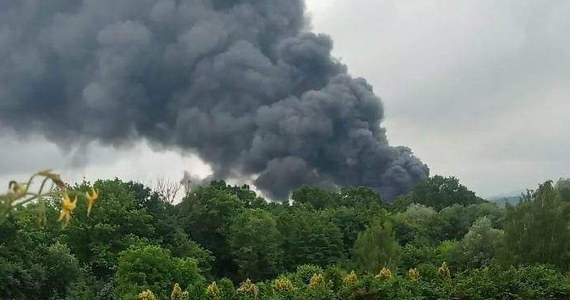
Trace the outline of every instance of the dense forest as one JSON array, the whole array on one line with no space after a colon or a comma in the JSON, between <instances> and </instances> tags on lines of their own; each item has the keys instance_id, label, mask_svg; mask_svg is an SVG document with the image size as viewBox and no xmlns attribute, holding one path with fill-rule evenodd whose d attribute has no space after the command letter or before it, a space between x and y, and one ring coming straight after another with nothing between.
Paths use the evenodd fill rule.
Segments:
<instances>
[{"instance_id":1,"label":"dense forest","mask_svg":"<svg viewBox=\"0 0 570 300\"><path fill-rule=\"evenodd\" d=\"M522 195L519 202L502 208L477 196L452 177L434 176L423 181L410 192L391 203L384 202L378 193L363 187L346 187L335 193L312 187L302 187L292 194L289 202L281 203L268 202L246 186L232 186L220 180L188 191L180 203L173 203L163 191L117 179L83 183L70 188L70 193L86 193L94 186L99 192L99 198L89 215L78 211L86 210L85 203L79 202L66 229L56 222L61 208L61 199L47 200L47 223L38 227L37 213L40 204L32 202L12 212L0 225L0 296L4 299L343 299L569 299L570 292L570 181L546 182Z\"/></svg>"}]
</instances>

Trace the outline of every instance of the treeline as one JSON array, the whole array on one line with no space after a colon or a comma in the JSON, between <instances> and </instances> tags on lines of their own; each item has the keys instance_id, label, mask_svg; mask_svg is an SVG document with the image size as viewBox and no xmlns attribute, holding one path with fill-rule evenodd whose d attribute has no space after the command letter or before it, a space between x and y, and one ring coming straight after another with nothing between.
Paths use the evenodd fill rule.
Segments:
<instances>
[{"instance_id":1,"label":"treeline","mask_svg":"<svg viewBox=\"0 0 570 300\"><path fill-rule=\"evenodd\" d=\"M37 204L31 204L14 212L0 226L0 296L4 299L163 299L565 299L570 296L570 181L548 182L522 196L520 203L501 208L478 197L454 178L435 176L419 184L408 194L391 203L383 202L379 194L367 188L357 187L346 188L334 193L311 187L303 187L293 193L290 203L269 203L245 186L231 186L219 180L193 190L178 204L173 205L158 193L138 183L108 180L74 186L74 192L86 192L93 184L100 192L99 200L89 216L76 213L66 230L53 221L41 230L37 225ZM57 219L61 199L52 199L47 210L49 220Z\"/></svg>"}]
</instances>

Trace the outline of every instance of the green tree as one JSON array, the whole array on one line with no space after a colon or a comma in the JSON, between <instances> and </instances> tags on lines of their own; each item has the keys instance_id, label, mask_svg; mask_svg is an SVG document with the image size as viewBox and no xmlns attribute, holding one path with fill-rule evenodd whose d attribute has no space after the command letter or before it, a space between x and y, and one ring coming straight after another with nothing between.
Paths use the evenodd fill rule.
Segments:
<instances>
[{"instance_id":1,"label":"green tree","mask_svg":"<svg viewBox=\"0 0 570 300\"><path fill-rule=\"evenodd\" d=\"M366 209L342 206L334 209L328 209L323 212L325 216L339 228L342 234L343 245L344 253L347 258L351 256L353 247L359 233L364 230L370 223L373 219L386 217L389 213L384 209Z\"/></svg>"},{"instance_id":2,"label":"green tree","mask_svg":"<svg viewBox=\"0 0 570 300\"><path fill-rule=\"evenodd\" d=\"M209 272L215 260L215 258L210 251L205 249L198 243L190 239L187 233L180 228L175 228L171 233L166 234L162 244L164 248L170 251L173 257L184 258L195 258L200 269L206 272Z\"/></svg>"},{"instance_id":3,"label":"green tree","mask_svg":"<svg viewBox=\"0 0 570 300\"><path fill-rule=\"evenodd\" d=\"M397 238L402 245L406 245L410 243L415 245L432 246L436 245L439 241L437 228L441 227L442 222L437 212L433 208L418 204L412 204L403 212L396 214L393 218L395 232Z\"/></svg>"},{"instance_id":4,"label":"green tree","mask_svg":"<svg viewBox=\"0 0 570 300\"><path fill-rule=\"evenodd\" d=\"M205 249L198 243L190 239L189 235L183 230L181 222L177 216L179 209L170 203L168 199L147 187L139 183L133 182L127 182L125 185L127 189L133 193L135 201L139 206L145 209L151 217L149 221L154 230L154 234L148 236L153 242L158 243L164 248L170 250L173 257L188 258L195 258L198 262L200 268L205 271L209 271L215 259L211 252Z\"/></svg>"},{"instance_id":5,"label":"green tree","mask_svg":"<svg viewBox=\"0 0 570 300\"><path fill-rule=\"evenodd\" d=\"M278 228L283 237L283 249L286 254L285 259L285 266L290 269L303 264L312 264L322 266L326 266L337 262L344 257L342 234L339 228L322 212L299 205L291 208L278 216Z\"/></svg>"},{"instance_id":6,"label":"green tree","mask_svg":"<svg viewBox=\"0 0 570 300\"><path fill-rule=\"evenodd\" d=\"M82 275L82 271L77 260L74 255L70 253L70 249L65 245L57 242L44 250L36 254L40 265L44 267L45 284L40 294L47 295L51 293L62 296L66 295L68 290L74 282L79 281Z\"/></svg>"},{"instance_id":7,"label":"green tree","mask_svg":"<svg viewBox=\"0 0 570 300\"><path fill-rule=\"evenodd\" d=\"M461 241L459 247L459 255L460 267L465 268L477 268L484 267L491 264L499 250L499 248L503 238L503 231L493 228L491 220L487 217L482 217L475 222Z\"/></svg>"},{"instance_id":8,"label":"green tree","mask_svg":"<svg viewBox=\"0 0 570 300\"><path fill-rule=\"evenodd\" d=\"M373 273L378 271L385 266L395 266L399 261L401 250L394 236L394 231L390 222L386 221L376 220L369 228L359 234L354 247L354 257L356 261L363 269Z\"/></svg>"},{"instance_id":9,"label":"green tree","mask_svg":"<svg viewBox=\"0 0 570 300\"><path fill-rule=\"evenodd\" d=\"M115 272L119 253L134 244L153 240L156 235L155 229L152 225L153 218L138 200L131 184L116 179L95 182L94 186L100 190L100 196L90 216L82 214L75 214L69 227L64 233L62 240L66 242L81 263L87 265L96 277L111 277ZM84 183L74 189L78 191L84 191L89 187L89 183ZM87 209L79 203L76 210Z\"/></svg>"},{"instance_id":10,"label":"green tree","mask_svg":"<svg viewBox=\"0 0 570 300\"><path fill-rule=\"evenodd\" d=\"M310 206L315 209L320 210L322 209L336 207L338 204L337 198L337 194L329 192L317 187L303 186L293 192L291 198L293 201L293 203L300 204L305 204Z\"/></svg>"},{"instance_id":11,"label":"green tree","mask_svg":"<svg viewBox=\"0 0 570 300\"><path fill-rule=\"evenodd\" d=\"M277 224L275 218L268 212L258 209L246 209L238 215L234 217L229 228L228 241L231 253L235 261L239 268L239 272L242 280L249 278L256 281L267 279L277 274L282 270L283 262L282 239L281 234L277 228Z\"/></svg>"},{"instance_id":12,"label":"green tree","mask_svg":"<svg viewBox=\"0 0 570 300\"><path fill-rule=\"evenodd\" d=\"M189 234L192 239L196 241L206 249L212 252L216 259L213 268L214 274L221 277L231 277L237 272L237 268L229 252L229 246L227 245L228 227L232 219L244 208L244 204L237 195L230 193L225 183L217 182L213 182L211 185L197 188L196 190L188 194L179 205L179 218L183 228Z\"/></svg>"},{"instance_id":13,"label":"green tree","mask_svg":"<svg viewBox=\"0 0 570 300\"><path fill-rule=\"evenodd\" d=\"M380 194L371 189L367 187L349 187L347 188L342 188L337 197L339 205L349 207L357 207L363 209L375 209L386 206L382 199Z\"/></svg>"},{"instance_id":14,"label":"green tree","mask_svg":"<svg viewBox=\"0 0 570 300\"><path fill-rule=\"evenodd\" d=\"M466 205L482 203L486 201L476 196L476 194L460 183L458 179L454 177L445 177L437 175L432 177L427 178L414 187L408 195L398 198L394 204L395 208L404 209L410 204L413 203L421 204L432 207L438 211L454 204Z\"/></svg>"},{"instance_id":15,"label":"green tree","mask_svg":"<svg viewBox=\"0 0 570 300\"><path fill-rule=\"evenodd\" d=\"M0 297L15 299L36 299L65 298L74 285L83 279L83 273L76 257L65 244L57 241L57 236L61 234L61 225L55 222L48 222L44 229L38 228L38 211L39 207L37 203L33 203L12 211L11 215L0 225ZM47 217L52 220L57 219L58 212L49 200L46 209Z\"/></svg>"},{"instance_id":16,"label":"green tree","mask_svg":"<svg viewBox=\"0 0 570 300\"><path fill-rule=\"evenodd\" d=\"M570 202L570 178L562 178L557 181L557 182L555 186L556 191L558 192L560 196L562 201Z\"/></svg>"},{"instance_id":17,"label":"green tree","mask_svg":"<svg viewBox=\"0 0 570 300\"><path fill-rule=\"evenodd\" d=\"M505 259L513 263L541 263L557 265L563 268L568 268L570 262L569 258L570 242L570 208L568 203L561 201L560 196L553 187L552 182L549 181L540 185L536 192L528 193L521 203L516 206L507 205L506 209L505 232L505 245L507 252Z\"/></svg>"},{"instance_id":18,"label":"green tree","mask_svg":"<svg viewBox=\"0 0 570 300\"><path fill-rule=\"evenodd\" d=\"M196 260L189 258L185 259L173 258L168 250L165 250L158 246L150 245L144 245L142 246L134 246L122 252L119 259L117 271L117 294L120 299L135 299L140 292L149 289L161 299L165 299L170 296L174 283L179 283L182 288L187 288L193 285L203 285L205 281L198 268Z\"/></svg>"},{"instance_id":19,"label":"green tree","mask_svg":"<svg viewBox=\"0 0 570 300\"><path fill-rule=\"evenodd\" d=\"M475 204L466 206L457 204L445 208L439 211L439 217L442 225L434 230L440 241L445 240L461 240L476 220L482 217L488 217L494 228L502 229L504 221L504 211L495 204L486 202L487 203Z\"/></svg>"}]
</instances>

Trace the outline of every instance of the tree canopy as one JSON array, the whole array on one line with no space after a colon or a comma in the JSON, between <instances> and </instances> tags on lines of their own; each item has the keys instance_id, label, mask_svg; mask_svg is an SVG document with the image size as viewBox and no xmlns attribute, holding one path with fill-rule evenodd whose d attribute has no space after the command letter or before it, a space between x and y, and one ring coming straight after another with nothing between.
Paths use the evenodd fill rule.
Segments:
<instances>
[{"instance_id":1,"label":"tree canopy","mask_svg":"<svg viewBox=\"0 0 570 300\"><path fill-rule=\"evenodd\" d=\"M218 181L193 189L178 203L173 203L159 193L139 183L122 181L118 179L83 183L69 188L70 192L85 193L96 187L100 197L89 214L72 214L67 228L49 223L43 228L38 227L37 214L40 204L32 202L11 212L0 225L0 296L7 299L261 299L567 299L570 294L570 203L567 199L567 181L547 182L525 195L518 204L501 207L481 199L453 178L433 176L393 203L384 202L378 193L363 187L345 187L336 192L313 187L302 187L293 194L290 202L268 203L246 185L236 186ZM42 209L48 218L57 219L61 206L61 199L50 198ZM78 203L77 209L86 210L85 203Z\"/></svg>"}]
</instances>

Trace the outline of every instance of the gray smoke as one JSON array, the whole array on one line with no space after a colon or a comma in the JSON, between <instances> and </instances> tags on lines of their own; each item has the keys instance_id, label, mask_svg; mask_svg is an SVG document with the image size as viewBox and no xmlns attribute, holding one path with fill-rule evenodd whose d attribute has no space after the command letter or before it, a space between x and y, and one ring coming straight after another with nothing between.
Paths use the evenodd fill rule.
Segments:
<instances>
[{"instance_id":1,"label":"gray smoke","mask_svg":"<svg viewBox=\"0 0 570 300\"><path fill-rule=\"evenodd\" d=\"M372 187L389 199L407 191L430 171L407 147L390 147L380 123L383 118L383 106L365 80L351 78L343 64L331 57L332 41L328 36L308 32L303 0L4 0L0 4L0 125L21 134L40 133L63 147L76 140L91 139L115 146L126 145L143 138L164 147L177 147L194 152L211 165L217 178L258 175L255 185L275 200L285 198L291 190L303 184L331 187L361 185Z\"/></svg>"}]
</instances>

